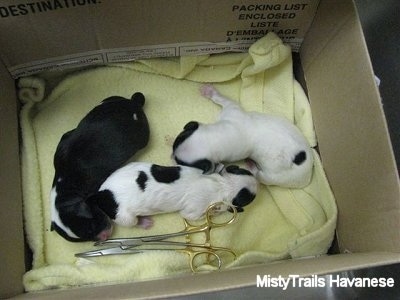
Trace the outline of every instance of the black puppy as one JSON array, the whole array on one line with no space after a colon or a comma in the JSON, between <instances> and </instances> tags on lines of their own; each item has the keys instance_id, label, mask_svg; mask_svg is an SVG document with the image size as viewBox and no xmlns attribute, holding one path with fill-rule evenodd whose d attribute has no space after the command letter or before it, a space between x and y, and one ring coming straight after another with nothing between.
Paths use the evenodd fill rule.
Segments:
<instances>
[{"instance_id":1,"label":"black puppy","mask_svg":"<svg viewBox=\"0 0 400 300\"><path fill-rule=\"evenodd\" d=\"M86 200L89 195L96 192L109 175L125 163L139 150L147 145L150 132L147 118L143 110L145 99L142 93L135 93L130 100L116 96L110 97L104 100L84 117L75 129L64 134L59 143L54 158L55 175L50 196L51 202L51 229L56 231L67 240L74 241L105 240L111 235L112 227L111 222L106 214L94 204L88 203Z\"/></svg>"}]
</instances>

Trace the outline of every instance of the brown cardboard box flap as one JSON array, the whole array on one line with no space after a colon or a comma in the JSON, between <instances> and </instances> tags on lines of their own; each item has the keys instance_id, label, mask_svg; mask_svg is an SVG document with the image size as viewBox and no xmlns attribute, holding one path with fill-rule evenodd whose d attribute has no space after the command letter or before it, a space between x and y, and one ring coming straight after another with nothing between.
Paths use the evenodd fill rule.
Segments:
<instances>
[{"instance_id":1,"label":"brown cardboard box flap","mask_svg":"<svg viewBox=\"0 0 400 300\"><path fill-rule=\"evenodd\" d=\"M3 1L0 5L0 42L3 46L0 50L1 58L15 78L44 70L69 68L77 66L130 60L149 57L194 55L232 51L246 51L253 42L271 31L275 32L296 50L300 48L301 43L313 19L319 0L308 0L300 3L295 0L274 0L267 3L244 0L233 2L229 0L216 1L208 0L185 1L185 0L155 1L92 0L80 1L69 0L31 1L17 0L19 1Z\"/></svg>"},{"instance_id":2,"label":"brown cardboard box flap","mask_svg":"<svg viewBox=\"0 0 400 300\"><path fill-rule=\"evenodd\" d=\"M339 212L337 229L341 250L354 252L363 251L400 251L400 194L398 173L383 111L379 93L375 84L373 73L360 25L352 3L348 1L323 1L320 6L312 28L308 35L301 53L319 146L321 157L337 202ZM387 229L382 231L382 226Z\"/></svg>"}]
</instances>

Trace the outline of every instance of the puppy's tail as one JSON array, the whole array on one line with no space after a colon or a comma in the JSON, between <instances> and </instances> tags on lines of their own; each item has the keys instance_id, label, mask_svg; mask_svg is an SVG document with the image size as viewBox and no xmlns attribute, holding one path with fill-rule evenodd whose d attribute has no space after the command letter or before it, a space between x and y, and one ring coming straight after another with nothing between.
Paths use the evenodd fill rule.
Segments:
<instances>
[{"instance_id":1,"label":"puppy's tail","mask_svg":"<svg viewBox=\"0 0 400 300\"><path fill-rule=\"evenodd\" d=\"M141 92L137 92L132 95L131 100L136 102L138 105L143 106L145 102L145 98L143 94Z\"/></svg>"}]
</instances>

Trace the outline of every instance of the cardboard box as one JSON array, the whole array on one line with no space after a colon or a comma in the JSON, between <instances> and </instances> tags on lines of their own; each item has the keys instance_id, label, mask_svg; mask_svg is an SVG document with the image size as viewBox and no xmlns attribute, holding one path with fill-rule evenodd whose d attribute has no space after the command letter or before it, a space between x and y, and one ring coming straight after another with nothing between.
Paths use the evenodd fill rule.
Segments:
<instances>
[{"instance_id":1,"label":"cardboard box","mask_svg":"<svg viewBox=\"0 0 400 300\"><path fill-rule=\"evenodd\" d=\"M216 2L211 0L196 1L172 0L167 4L160 1L137 1L61 0L28 2L20 1L2 1L0 5L0 24L1 30L0 43L8 46L0 48L0 53L4 62L14 77L23 76L45 70L70 68L77 66L127 61L138 58L194 55L232 51L245 51L254 41L272 31L278 34L296 50L298 50L311 23L318 4L318 0L308 0L301 3L293 0L274 0L267 3L247 1L234 1L225 0Z\"/></svg>"},{"instance_id":2,"label":"cardboard box","mask_svg":"<svg viewBox=\"0 0 400 300\"><path fill-rule=\"evenodd\" d=\"M267 274L273 276L294 274L305 276L400 262L400 184L386 123L361 28L353 2L349 0L321 0L317 9L317 1L305 2L317 11L307 10L297 1L269 1L278 5L273 13L281 13L282 3L295 5L299 14L305 12L302 21L304 26L289 24L283 25L283 21L290 21L290 17L276 21L286 28L299 28L297 35L288 39L304 40L299 52L306 86L311 104L320 153L326 173L338 205L337 246L331 254L322 257L251 266L231 270L124 284L47 291L38 293L23 294L22 278L30 259L25 259L19 161L18 108L14 77L29 74L45 69L52 69L79 64L104 63L103 59L116 49L118 59L130 59L141 51L150 56L176 55L176 44L193 47L192 53L211 51L243 50L247 41L237 41L233 45L225 43L233 30L241 24L240 7L235 9L237 1L172 1L167 5L162 1L136 1L129 3L144 13L136 15L131 25L118 23L132 15L125 2L86 0L52 1L1 1L0 6L0 84L2 92L0 102L0 184L2 209L0 210L2 271L0 277L0 297L8 297L44 299L57 297L61 299L82 298L141 298L164 297L252 286L256 286L256 276ZM252 1L242 1L244 14L269 13L264 11L256 12ZM155 45L172 46L173 52L155 50ZM83 22L75 15L76 10L83 10L87 17ZM176 10L181 13L180 18L170 18ZM197 18L184 18L188 15L192 16L195 10ZM213 47L198 47L200 42ZM122 25L127 29L121 32Z\"/></svg>"}]
</instances>

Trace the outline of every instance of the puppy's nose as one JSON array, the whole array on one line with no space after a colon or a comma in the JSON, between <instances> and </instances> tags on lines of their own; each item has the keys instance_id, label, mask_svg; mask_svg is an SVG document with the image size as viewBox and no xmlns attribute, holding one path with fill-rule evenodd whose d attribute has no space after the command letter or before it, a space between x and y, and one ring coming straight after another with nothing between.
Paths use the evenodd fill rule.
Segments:
<instances>
[{"instance_id":1,"label":"puppy's nose","mask_svg":"<svg viewBox=\"0 0 400 300\"><path fill-rule=\"evenodd\" d=\"M109 228L102 231L96 236L96 240L99 241L104 241L108 239L112 234L112 227Z\"/></svg>"}]
</instances>

